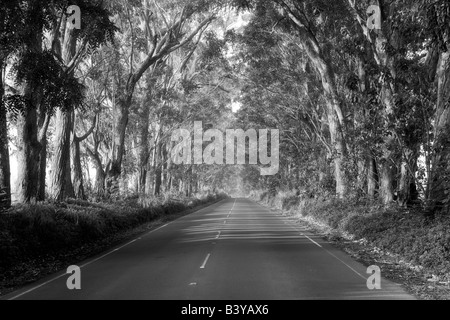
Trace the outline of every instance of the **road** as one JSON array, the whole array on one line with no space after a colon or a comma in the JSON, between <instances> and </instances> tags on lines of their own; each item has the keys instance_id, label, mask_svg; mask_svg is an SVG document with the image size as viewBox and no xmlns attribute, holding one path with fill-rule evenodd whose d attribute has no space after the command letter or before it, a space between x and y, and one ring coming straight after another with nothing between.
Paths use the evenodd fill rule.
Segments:
<instances>
[{"instance_id":1,"label":"road","mask_svg":"<svg viewBox=\"0 0 450 320\"><path fill-rule=\"evenodd\" d=\"M179 300L270 300L329 299L413 299L397 284L381 279L381 290L369 290L366 283L369 276L365 267L298 224L294 224L281 215L273 212L248 199L227 199L148 233L103 255L80 264L81 270L81 290L68 290L66 282L70 275L60 273L8 295L3 299L72 300L124 299Z\"/></svg>"}]
</instances>

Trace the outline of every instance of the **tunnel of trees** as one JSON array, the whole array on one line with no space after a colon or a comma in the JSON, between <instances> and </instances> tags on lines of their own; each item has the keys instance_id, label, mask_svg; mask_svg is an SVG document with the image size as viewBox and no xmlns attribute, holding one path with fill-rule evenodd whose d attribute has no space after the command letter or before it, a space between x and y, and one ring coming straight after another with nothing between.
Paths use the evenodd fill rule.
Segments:
<instances>
[{"instance_id":1,"label":"tunnel of trees","mask_svg":"<svg viewBox=\"0 0 450 320\"><path fill-rule=\"evenodd\" d=\"M13 204L46 201L63 201L70 198L98 201L136 195L149 198L170 194L188 196L204 191L225 191L230 194L245 195L252 190L262 190L275 194L284 190L309 198L324 196L342 199L367 198L386 205L396 203L400 206L420 205L428 215L447 210L450 190L450 54L449 50L450 6L449 1L413 0L370 1L340 0L236 0L232 1L180 0L85 0L2 0L0 14L0 100L0 206L7 208ZM171 133L178 128L192 128L195 121L202 121L205 128L279 129L280 133L280 170L275 176L261 176L257 165L178 165L173 163ZM80 7L81 29L75 28L67 8L72 5ZM367 12L370 5L376 5L380 12ZM379 28L367 22L379 18Z\"/></svg>"}]
</instances>

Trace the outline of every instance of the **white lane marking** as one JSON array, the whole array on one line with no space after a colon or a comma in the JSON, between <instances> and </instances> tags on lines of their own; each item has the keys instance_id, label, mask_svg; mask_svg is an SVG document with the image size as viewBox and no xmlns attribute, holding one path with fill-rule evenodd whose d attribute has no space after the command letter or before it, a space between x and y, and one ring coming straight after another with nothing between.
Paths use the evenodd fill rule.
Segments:
<instances>
[{"instance_id":1,"label":"white lane marking","mask_svg":"<svg viewBox=\"0 0 450 320\"><path fill-rule=\"evenodd\" d=\"M46 282L42 283L42 284L28 290L20 294L8 299L8 301L14 300L31 292L46 285L59 279L67 275L65 274L67 273L63 274L62 274Z\"/></svg>"},{"instance_id":2,"label":"white lane marking","mask_svg":"<svg viewBox=\"0 0 450 320\"><path fill-rule=\"evenodd\" d=\"M134 240L116 249L113 249L109 252L91 261L84 264L84 265L80 266L80 269L85 267L104 258L133 243L138 240L141 240L143 236L144 237L157 231L169 225L171 223L168 223L156 229L149 232ZM13 297L8 299L9 300L14 300L34 291L61 278L67 276L67 273L64 273L28 290ZM194 213L198 213L206 210L215 205L222 203L220 202L224 202L228 199L225 199L220 201L215 204L211 205L197 211L193 212ZM180 219L177 220L180 220L184 218L184 217Z\"/></svg>"},{"instance_id":3,"label":"white lane marking","mask_svg":"<svg viewBox=\"0 0 450 320\"><path fill-rule=\"evenodd\" d=\"M325 251L339 261L346 266L355 273L363 279L366 280L368 279L366 277L362 275L357 271L342 260L332 253L331 252L324 248L321 248Z\"/></svg>"},{"instance_id":4,"label":"white lane marking","mask_svg":"<svg viewBox=\"0 0 450 320\"><path fill-rule=\"evenodd\" d=\"M169 225L171 223L167 223L169 224L166 224L158 228L147 233L146 235L151 234Z\"/></svg>"},{"instance_id":5,"label":"white lane marking","mask_svg":"<svg viewBox=\"0 0 450 320\"><path fill-rule=\"evenodd\" d=\"M116 252L125 247L137 241L139 239L134 239L136 240L133 240L120 247L116 248L111 251L111 253L114 252ZM91 261L79 267L81 268L86 266L94 262L96 260L92 261Z\"/></svg>"},{"instance_id":6,"label":"white lane marking","mask_svg":"<svg viewBox=\"0 0 450 320\"><path fill-rule=\"evenodd\" d=\"M201 269L205 269L207 263L211 255L212 254L208 254L205 259L201 267L199 268Z\"/></svg>"},{"instance_id":7,"label":"white lane marking","mask_svg":"<svg viewBox=\"0 0 450 320\"><path fill-rule=\"evenodd\" d=\"M228 223L226 222L228 221L224 221L224 224Z\"/></svg>"},{"instance_id":8,"label":"white lane marking","mask_svg":"<svg viewBox=\"0 0 450 320\"><path fill-rule=\"evenodd\" d=\"M305 237L309 240L316 245L321 248L323 248L322 246L308 236L302 233L301 235Z\"/></svg>"},{"instance_id":9,"label":"white lane marking","mask_svg":"<svg viewBox=\"0 0 450 320\"><path fill-rule=\"evenodd\" d=\"M361 274L345 262L328 250L324 248L319 244L304 233L301 233L301 235L305 237L323 250L330 255L336 259L343 264L360 277L365 280L366 280L366 277L365 276ZM291 224L293 223L287 223L285 220L285 223L295 230L298 231L298 229Z\"/></svg>"},{"instance_id":10,"label":"white lane marking","mask_svg":"<svg viewBox=\"0 0 450 320\"><path fill-rule=\"evenodd\" d=\"M217 237L216 235L216 239L219 239L221 234L221 231L219 231Z\"/></svg>"},{"instance_id":11,"label":"white lane marking","mask_svg":"<svg viewBox=\"0 0 450 320\"><path fill-rule=\"evenodd\" d=\"M140 237L138 238L133 240L117 248L111 250L107 253L82 265L81 264L80 269L92 264L118 251L143 238ZM8 299L9 300L14 300L34 291L61 278L67 275L67 273L64 273L43 283L24 292L13 297ZM144 236L148 235L157 231L169 225L170 224L166 224L162 226L145 234Z\"/></svg>"}]
</instances>

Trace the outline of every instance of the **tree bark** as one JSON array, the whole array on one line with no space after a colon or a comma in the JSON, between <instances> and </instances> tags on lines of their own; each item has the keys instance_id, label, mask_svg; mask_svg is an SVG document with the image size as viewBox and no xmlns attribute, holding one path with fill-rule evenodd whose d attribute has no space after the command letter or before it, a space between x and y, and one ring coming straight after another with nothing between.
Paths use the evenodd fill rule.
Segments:
<instances>
[{"instance_id":1,"label":"tree bark","mask_svg":"<svg viewBox=\"0 0 450 320\"><path fill-rule=\"evenodd\" d=\"M34 202L37 201L37 194L39 174L40 152L41 145L37 142L37 134L36 117L37 119L36 109L32 108L27 108L18 118L17 123L18 139L18 151L17 155L18 173L18 178L17 182L18 186L17 195L18 201L22 203Z\"/></svg>"},{"instance_id":2,"label":"tree bark","mask_svg":"<svg viewBox=\"0 0 450 320\"><path fill-rule=\"evenodd\" d=\"M366 23L368 21L359 15L355 0L347 0L354 13L363 33L372 49L373 57L380 70L381 95L381 101L384 108L385 127L389 128L389 118L394 112L396 89L392 80L396 78L396 68L395 70L396 61L395 54L392 53L392 48L397 49L400 40L399 35L397 30L391 30L389 23L383 23L381 30L376 30L370 31ZM385 135L380 162L380 194L382 202L385 204L391 203L394 198L394 183L392 151L395 139L395 133L386 128L387 132ZM393 2L378 1L384 20L387 21L394 13L394 7L390 7ZM372 38L372 34L375 34L375 39ZM387 49L391 46L391 50Z\"/></svg>"},{"instance_id":3,"label":"tree bark","mask_svg":"<svg viewBox=\"0 0 450 320\"><path fill-rule=\"evenodd\" d=\"M380 161L380 181L381 179L380 188L380 193L381 199L384 204L389 204L394 201L394 188L393 188L395 179L394 172L394 164L392 160L393 153L392 151L395 147L395 133L390 130L385 135L383 144L382 149L382 157ZM389 115L391 115L393 111L393 97L392 92L387 83L382 84L382 101L385 107L385 121L386 127L389 126L388 119Z\"/></svg>"},{"instance_id":4,"label":"tree bark","mask_svg":"<svg viewBox=\"0 0 450 320\"><path fill-rule=\"evenodd\" d=\"M382 160L384 161L380 166L380 195L382 200L384 204L388 204L393 202L394 200L393 175L394 177L393 171L392 164L390 163L385 159Z\"/></svg>"},{"instance_id":5,"label":"tree bark","mask_svg":"<svg viewBox=\"0 0 450 320\"><path fill-rule=\"evenodd\" d=\"M8 136L7 119L7 114L6 109L3 105L4 88L3 83L3 61L0 61L0 207L11 207L11 192L10 169L9 146Z\"/></svg>"},{"instance_id":6,"label":"tree bark","mask_svg":"<svg viewBox=\"0 0 450 320\"><path fill-rule=\"evenodd\" d=\"M72 178L74 193L74 198L86 200L86 193L85 193L83 173L81 162L81 143L89 137L93 132L97 124L98 113L94 118L93 123L91 127L83 136L79 137L77 136L76 131L72 127L71 134L71 148ZM73 123L76 123L75 118Z\"/></svg>"},{"instance_id":7,"label":"tree bark","mask_svg":"<svg viewBox=\"0 0 450 320\"><path fill-rule=\"evenodd\" d=\"M161 194L162 176L162 143L161 141L157 144L156 149L156 151L155 156L156 154L155 169L155 175L154 192L154 196L158 196Z\"/></svg>"},{"instance_id":8,"label":"tree bark","mask_svg":"<svg viewBox=\"0 0 450 320\"><path fill-rule=\"evenodd\" d=\"M64 190L66 199L67 198L75 198L75 192L74 187L72 181L72 176L73 166L76 165L72 162L71 153L71 146L72 138L74 130L74 118L75 114L73 110L71 110L69 116L68 114L70 124L69 125L69 137L68 137L66 142L65 142L69 151L68 152L66 156L66 166L65 181L65 185Z\"/></svg>"},{"instance_id":9,"label":"tree bark","mask_svg":"<svg viewBox=\"0 0 450 320\"><path fill-rule=\"evenodd\" d=\"M166 171L166 183L165 190L166 192L170 192L172 188L173 179L172 176L171 171L172 173L172 158L170 154L169 155L170 150L166 149L165 153Z\"/></svg>"},{"instance_id":10,"label":"tree bark","mask_svg":"<svg viewBox=\"0 0 450 320\"><path fill-rule=\"evenodd\" d=\"M73 129L74 113L72 108L69 110L57 110L55 124L57 129L55 134L54 143L55 153L52 162L52 171L49 194L54 200L61 201L66 198L73 197L75 193L71 179L71 158L70 154L71 138L71 133ZM65 26L63 41L59 38L60 33L57 30L55 37L55 41L62 42L62 46L56 46L56 54L62 58L68 70L69 65L76 54L77 44L77 37L75 31ZM69 76L73 75L74 71L70 71Z\"/></svg>"},{"instance_id":11,"label":"tree bark","mask_svg":"<svg viewBox=\"0 0 450 320\"><path fill-rule=\"evenodd\" d=\"M371 157L370 157L368 161L367 182L368 183L367 190L367 194L370 200L371 199L375 199L376 193L376 191L378 187L378 175L376 162L375 158Z\"/></svg>"},{"instance_id":12,"label":"tree bark","mask_svg":"<svg viewBox=\"0 0 450 320\"><path fill-rule=\"evenodd\" d=\"M450 178L450 109L449 105L450 95L450 52L441 52L437 72L438 90L436 114L435 115L435 138L434 151L435 155L432 162L432 171L430 191L430 198L433 210L438 210L444 205L448 205L448 200L450 197L450 188L448 182Z\"/></svg>"},{"instance_id":13,"label":"tree bark","mask_svg":"<svg viewBox=\"0 0 450 320\"><path fill-rule=\"evenodd\" d=\"M57 110L56 117L56 129L54 141L55 150L54 151L54 155L51 172L51 181L49 191L49 196L54 200L61 201L70 196L70 188L67 183L67 178L70 177L70 171L67 170L70 165L70 144L66 142L70 142L71 130L71 111L65 112L61 110Z\"/></svg>"},{"instance_id":14,"label":"tree bark","mask_svg":"<svg viewBox=\"0 0 450 320\"><path fill-rule=\"evenodd\" d=\"M418 150L413 151L408 148L404 153L404 158L401 165L401 175L399 183L398 200L399 205L406 207L410 203L415 200L415 191L414 193L416 183L415 176L417 169Z\"/></svg>"},{"instance_id":15,"label":"tree bark","mask_svg":"<svg viewBox=\"0 0 450 320\"><path fill-rule=\"evenodd\" d=\"M44 125L42 128L38 128L38 112L41 108L42 94L42 89L36 84L29 81L25 81L21 88L21 93L28 105L26 106L24 111L18 116L17 123L17 145L18 143L17 156L18 175L17 184L17 200L22 203L36 202L42 200L41 196L42 184L42 176L45 180L45 172L41 172L44 165L46 152L45 147L39 142L45 139L48 121L43 121ZM39 54L42 52L42 28L37 27L37 31L34 36L26 46L29 51ZM41 119L44 117L41 111Z\"/></svg>"},{"instance_id":16,"label":"tree bark","mask_svg":"<svg viewBox=\"0 0 450 320\"><path fill-rule=\"evenodd\" d=\"M103 169L103 168L97 166L95 182L95 192L98 198L104 198L104 197L106 193L105 185L106 183L106 175Z\"/></svg>"},{"instance_id":17,"label":"tree bark","mask_svg":"<svg viewBox=\"0 0 450 320\"><path fill-rule=\"evenodd\" d=\"M185 197L190 198L192 194L192 167L191 165L185 174L185 175L183 183L184 187L184 191Z\"/></svg>"},{"instance_id":18,"label":"tree bark","mask_svg":"<svg viewBox=\"0 0 450 320\"><path fill-rule=\"evenodd\" d=\"M125 153L125 144L126 130L128 125L129 119L129 109L131 105L134 88L132 89L128 89L126 94L118 99L118 103L114 105L113 111L115 116L113 122L113 144L111 154L111 160L112 160L110 173L109 171L108 175L108 179L117 180L121 174L123 157Z\"/></svg>"},{"instance_id":19,"label":"tree bark","mask_svg":"<svg viewBox=\"0 0 450 320\"><path fill-rule=\"evenodd\" d=\"M92 160L96 171L94 190L96 197L101 199L105 197L106 191L105 186L106 188L106 176L107 176L105 171L103 168L102 162L98 153L97 146L92 151L88 146L86 149ZM109 164L106 166L108 171Z\"/></svg>"},{"instance_id":20,"label":"tree bark","mask_svg":"<svg viewBox=\"0 0 450 320\"><path fill-rule=\"evenodd\" d=\"M73 135L71 149L72 175L72 179L74 191L75 198L79 199L86 200L86 196L84 186L83 175L81 163L81 154L80 141L73 132Z\"/></svg>"},{"instance_id":21,"label":"tree bark","mask_svg":"<svg viewBox=\"0 0 450 320\"><path fill-rule=\"evenodd\" d=\"M138 192L141 194L145 194L147 178L147 171L150 153L149 144L150 108L144 101L141 105L140 122L140 131L138 140L138 144L139 152L138 157L139 161L138 166L139 173L138 182Z\"/></svg>"}]
</instances>

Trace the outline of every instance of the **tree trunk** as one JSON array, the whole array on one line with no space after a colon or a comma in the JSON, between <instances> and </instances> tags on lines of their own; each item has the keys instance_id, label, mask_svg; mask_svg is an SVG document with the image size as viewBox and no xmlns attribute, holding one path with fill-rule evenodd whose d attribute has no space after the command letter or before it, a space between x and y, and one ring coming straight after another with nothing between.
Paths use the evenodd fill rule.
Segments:
<instances>
[{"instance_id":1,"label":"tree trunk","mask_svg":"<svg viewBox=\"0 0 450 320\"><path fill-rule=\"evenodd\" d=\"M154 144L151 151L150 156L150 160L148 164L147 169L146 187L145 192L146 196L152 196L154 193L154 182L155 178L156 158L156 145Z\"/></svg>"},{"instance_id":2,"label":"tree trunk","mask_svg":"<svg viewBox=\"0 0 450 320\"><path fill-rule=\"evenodd\" d=\"M316 37L310 29L305 27L307 25L302 15L295 14L289 6L283 2L280 3L289 17L296 26L300 34L299 39L303 48L320 76L326 100L326 108L329 127L331 138L331 143L333 147L336 185L336 195L340 198L345 198L348 191L348 183L344 167L347 157L347 147L344 132L345 128L343 112L340 105L338 91L336 85L334 72L329 61L328 62Z\"/></svg>"},{"instance_id":3,"label":"tree trunk","mask_svg":"<svg viewBox=\"0 0 450 320\"><path fill-rule=\"evenodd\" d=\"M97 166L95 182L95 192L98 198L104 198L106 192L105 188L106 180L106 175L102 168L100 168Z\"/></svg>"},{"instance_id":4,"label":"tree trunk","mask_svg":"<svg viewBox=\"0 0 450 320\"><path fill-rule=\"evenodd\" d=\"M37 128L36 124L37 116L36 108L27 108L18 118L17 122L18 142L17 158L18 172L18 178L17 182L18 186L17 195L19 202L24 203L33 202L37 201L37 194L39 174L40 154L40 149L41 147L37 140Z\"/></svg>"},{"instance_id":5,"label":"tree trunk","mask_svg":"<svg viewBox=\"0 0 450 320\"><path fill-rule=\"evenodd\" d=\"M147 178L148 173L147 171L147 167L145 166L141 166L139 169L137 181L137 192L140 194L145 194L146 190Z\"/></svg>"},{"instance_id":6,"label":"tree trunk","mask_svg":"<svg viewBox=\"0 0 450 320\"><path fill-rule=\"evenodd\" d=\"M411 150L406 150L404 155L405 159L403 159L401 167L401 175L399 183L398 201L399 205L406 207L406 206L416 199L413 198L417 195L413 192L417 189L415 187L416 183L415 180L415 176L417 169L418 150L413 151Z\"/></svg>"},{"instance_id":7,"label":"tree trunk","mask_svg":"<svg viewBox=\"0 0 450 320\"><path fill-rule=\"evenodd\" d=\"M74 164L72 163L71 154L71 146L72 138L74 130L74 115L75 117L74 110L70 111L69 120L70 121L69 134L68 140L66 142L68 150L69 150L66 156L66 163L65 186L65 197L68 198L75 198L75 194L74 187L72 181L72 168Z\"/></svg>"},{"instance_id":8,"label":"tree trunk","mask_svg":"<svg viewBox=\"0 0 450 320\"><path fill-rule=\"evenodd\" d=\"M178 191L181 193L179 194L183 193L184 187L184 183L183 179L180 179L179 182L179 186Z\"/></svg>"},{"instance_id":9,"label":"tree trunk","mask_svg":"<svg viewBox=\"0 0 450 320\"><path fill-rule=\"evenodd\" d=\"M376 165L375 160L368 156L371 152L367 146L363 146L357 145L356 147L358 155L358 172L357 183L358 191L364 192L365 186L369 199L374 199L376 184L374 184L374 174ZM368 79L366 70L368 58L367 55L358 55L357 57L359 85L359 91L363 100L358 102L365 104L368 101L367 92L370 85ZM356 128L361 128L368 113L367 107L361 106L355 113L355 118L354 122ZM368 47L366 50L370 50Z\"/></svg>"},{"instance_id":10,"label":"tree trunk","mask_svg":"<svg viewBox=\"0 0 450 320\"><path fill-rule=\"evenodd\" d=\"M367 194L370 200L371 199L375 199L376 192L378 185L378 175L376 162L375 158L371 157L368 161L367 181L368 183Z\"/></svg>"},{"instance_id":11,"label":"tree trunk","mask_svg":"<svg viewBox=\"0 0 450 320\"><path fill-rule=\"evenodd\" d=\"M41 171L44 165L46 153L45 148L41 143L45 138L48 126L48 121L42 121L43 127L38 127L38 119L47 119L41 109L42 92L42 88L30 81L26 81L22 86L21 90L21 94L28 103L23 113L18 116L17 123L17 142L18 146L17 155L18 176L17 183L17 198L19 202L24 203L33 202L43 200L41 197L42 186L46 184L41 182L43 176L45 180L45 173ZM27 50L39 54L42 52L42 28L37 27L37 30L33 37L27 45ZM40 115L37 114L40 109Z\"/></svg>"},{"instance_id":12,"label":"tree trunk","mask_svg":"<svg viewBox=\"0 0 450 320\"><path fill-rule=\"evenodd\" d=\"M55 147L51 173L51 180L49 192L49 196L54 200L61 201L68 197L72 190L68 189L67 178L70 177L70 171L67 170L70 165L70 144L66 143L70 142L71 128L71 111L66 112L58 110L56 114L56 128L54 144Z\"/></svg>"},{"instance_id":13,"label":"tree trunk","mask_svg":"<svg viewBox=\"0 0 450 320\"><path fill-rule=\"evenodd\" d=\"M71 179L71 149L71 136L74 125L74 114L73 110L58 110L56 114L56 131L54 141L55 152L52 165L52 171L49 194L52 199L60 201L66 198L74 197L74 190ZM56 33L55 40L60 42L61 46L56 46L56 54L61 56L67 69L76 53L77 39L77 34L64 23L65 30L62 38L59 32ZM72 71L69 76L74 75Z\"/></svg>"},{"instance_id":14,"label":"tree trunk","mask_svg":"<svg viewBox=\"0 0 450 320\"><path fill-rule=\"evenodd\" d=\"M89 147L87 147L87 151L91 158L93 162L96 172L94 190L96 197L101 199L105 197L106 189L105 191L106 181L106 173L104 169L103 168L102 162L98 153L97 146L93 152ZM107 171L108 169L109 163L107 166Z\"/></svg>"},{"instance_id":15,"label":"tree trunk","mask_svg":"<svg viewBox=\"0 0 450 320\"><path fill-rule=\"evenodd\" d=\"M145 193L147 178L147 171L150 153L149 147L149 143L150 109L148 105L144 101L141 105L140 124L140 130L138 142L139 153L138 156L139 161L138 166L139 170L138 185L138 191L141 195Z\"/></svg>"},{"instance_id":16,"label":"tree trunk","mask_svg":"<svg viewBox=\"0 0 450 320\"><path fill-rule=\"evenodd\" d=\"M393 177L394 175L393 173L394 171L392 167L392 164L387 161L385 161L381 164L380 175L380 195L383 203L385 204L389 204L393 202L394 200Z\"/></svg>"},{"instance_id":17,"label":"tree trunk","mask_svg":"<svg viewBox=\"0 0 450 320\"><path fill-rule=\"evenodd\" d=\"M162 141L157 144L155 156L156 154L155 169L155 175L154 192L154 196L158 196L161 194L162 174Z\"/></svg>"},{"instance_id":18,"label":"tree trunk","mask_svg":"<svg viewBox=\"0 0 450 320\"><path fill-rule=\"evenodd\" d=\"M192 194L192 165L187 171L185 175L184 183L184 189L185 197L190 198Z\"/></svg>"},{"instance_id":19,"label":"tree trunk","mask_svg":"<svg viewBox=\"0 0 450 320\"><path fill-rule=\"evenodd\" d=\"M450 109L448 101L450 100L450 52L441 52L437 72L438 90L437 105L435 119L435 140L434 149L435 155L433 160L430 193L430 198L433 210L438 210L444 205L448 204L450 196L450 187L448 182L450 178Z\"/></svg>"},{"instance_id":20,"label":"tree trunk","mask_svg":"<svg viewBox=\"0 0 450 320\"><path fill-rule=\"evenodd\" d=\"M80 140L76 137L74 133L73 134L71 148L72 175L72 179L74 191L75 198L79 199L86 200L86 196L84 187L83 174L81 163Z\"/></svg>"},{"instance_id":21,"label":"tree trunk","mask_svg":"<svg viewBox=\"0 0 450 320\"><path fill-rule=\"evenodd\" d=\"M387 50L391 45L393 49L397 49L401 39L397 28L393 29L390 23L383 23L381 30L370 31L365 20L360 16L357 7L357 1L348 0L349 5L353 8L354 13L363 33L367 40L366 45L370 45L372 49L371 51L374 59L379 68L381 88L380 94L382 104L384 108L385 130L387 131L384 135L384 144L382 150L382 156L380 160L380 194L382 202L385 204L391 203L394 198L394 191L393 187L394 183L392 151L391 151L394 146L395 134L392 130L388 129L390 126L389 118L394 112L396 88L392 79L396 79L396 57L392 50ZM395 13L392 1L377 1L382 13L384 21L388 21ZM375 40L371 39L373 34L375 34Z\"/></svg>"},{"instance_id":22,"label":"tree trunk","mask_svg":"<svg viewBox=\"0 0 450 320\"><path fill-rule=\"evenodd\" d=\"M162 156L161 154L162 163L161 168L162 166L162 182L161 180L162 193L163 193L167 192L168 188L168 181L169 175L168 168L167 153L167 149L165 144L164 143L161 149Z\"/></svg>"},{"instance_id":23,"label":"tree trunk","mask_svg":"<svg viewBox=\"0 0 450 320\"><path fill-rule=\"evenodd\" d=\"M154 196L158 196L161 194L162 176L162 172L161 167L158 166L155 170L155 179L154 192Z\"/></svg>"},{"instance_id":24,"label":"tree trunk","mask_svg":"<svg viewBox=\"0 0 450 320\"><path fill-rule=\"evenodd\" d=\"M72 174L71 176L73 184L73 194L75 198L80 199L86 200L87 199L84 186L84 180L82 167L81 162L81 143L85 140L90 136L91 136L97 126L99 114L95 115L92 125L88 131L82 136L78 137L74 128L76 121L76 116L74 112L71 132L71 137L70 139L71 143L70 148L71 152ZM92 157L94 158L94 162L101 167L101 162L99 158L91 153ZM89 169L86 164L87 177L90 182L89 173Z\"/></svg>"},{"instance_id":25,"label":"tree trunk","mask_svg":"<svg viewBox=\"0 0 450 320\"><path fill-rule=\"evenodd\" d=\"M394 187L393 189L395 178L394 171L393 154L392 150L395 150L395 139L394 137L395 133L390 130L384 135L384 142L382 148L382 157L380 163L380 176L381 181L380 186L380 193L382 204L390 204L394 199ZM393 113L394 107L393 103L394 99L393 95L388 83L384 83L382 86L382 101L385 108L385 123L386 129L389 125L389 116Z\"/></svg>"},{"instance_id":26,"label":"tree trunk","mask_svg":"<svg viewBox=\"0 0 450 320\"><path fill-rule=\"evenodd\" d=\"M146 171L147 172L146 174L145 193L143 193L147 196L151 196L153 193L153 187L152 189L154 178L153 173L153 169L151 165L149 164Z\"/></svg>"},{"instance_id":27,"label":"tree trunk","mask_svg":"<svg viewBox=\"0 0 450 320\"><path fill-rule=\"evenodd\" d=\"M169 154L170 150L167 150L166 153L167 171L167 180L166 191L170 192L172 189L173 185L172 166L173 166L172 159L171 155Z\"/></svg>"},{"instance_id":28,"label":"tree trunk","mask_svg":"<svg viewBox=\"0 0 450 320\"><path fill-rule=\"evenodd\" d=\"M107 175L107 182L108 188L113 188L119 184L119 179L122 172L122 167L123 157L125 153L125 143L126 131L129 120L129 109L131 105L134 88L132 89L127 89L126 94L120 97L118 102L114 104L113 110L114 114L113 123L113 143L111 151L111 168Z\"/></svg>"},{"instance_id":29,"label":"tree trunk","mask_svg":"<svg viewBox=\"0 0 450 320\"><path fill-rule=\"evenodd\" d=\"M364 194L365 187L367 184L367 160L360 159L357 163L357 177L356 181L357 191L360 194Z\"/></svg>"},{"instance_id":30,"label":"tree trunk","mask_svg":"<svg viewBox=\"0 0 450 320\"><path fill-rule=\"evenodd\" d=\"M314 64L320 75L322 80L322 86L326 97L327 117L331 139L331 143L333 147L334 155L334 169L336 185L336 193L339 198L344 199L348 192L348 183L344 167L347 157L347 148L344 136L344 127L342 111L339 103L336 86L334 80L334 74L330 65L322 56L321 51L318 44L310 39L310 44L305 46L307 52L311 60Z\"/></svg>"},{"instance_id":31,"label":"tree trunk","mask_svg":"<svg viewBox=\"0 0 450 320\"><path fill-rule=\"evenodd\" d=\"M7 124L7 117L6 108L4 108L3 103L4 90L3 83L3 61L0 61L0 128L0 207L11 207L11 194L10 169L9 146Z\"/></svg>"}]
</instances>

